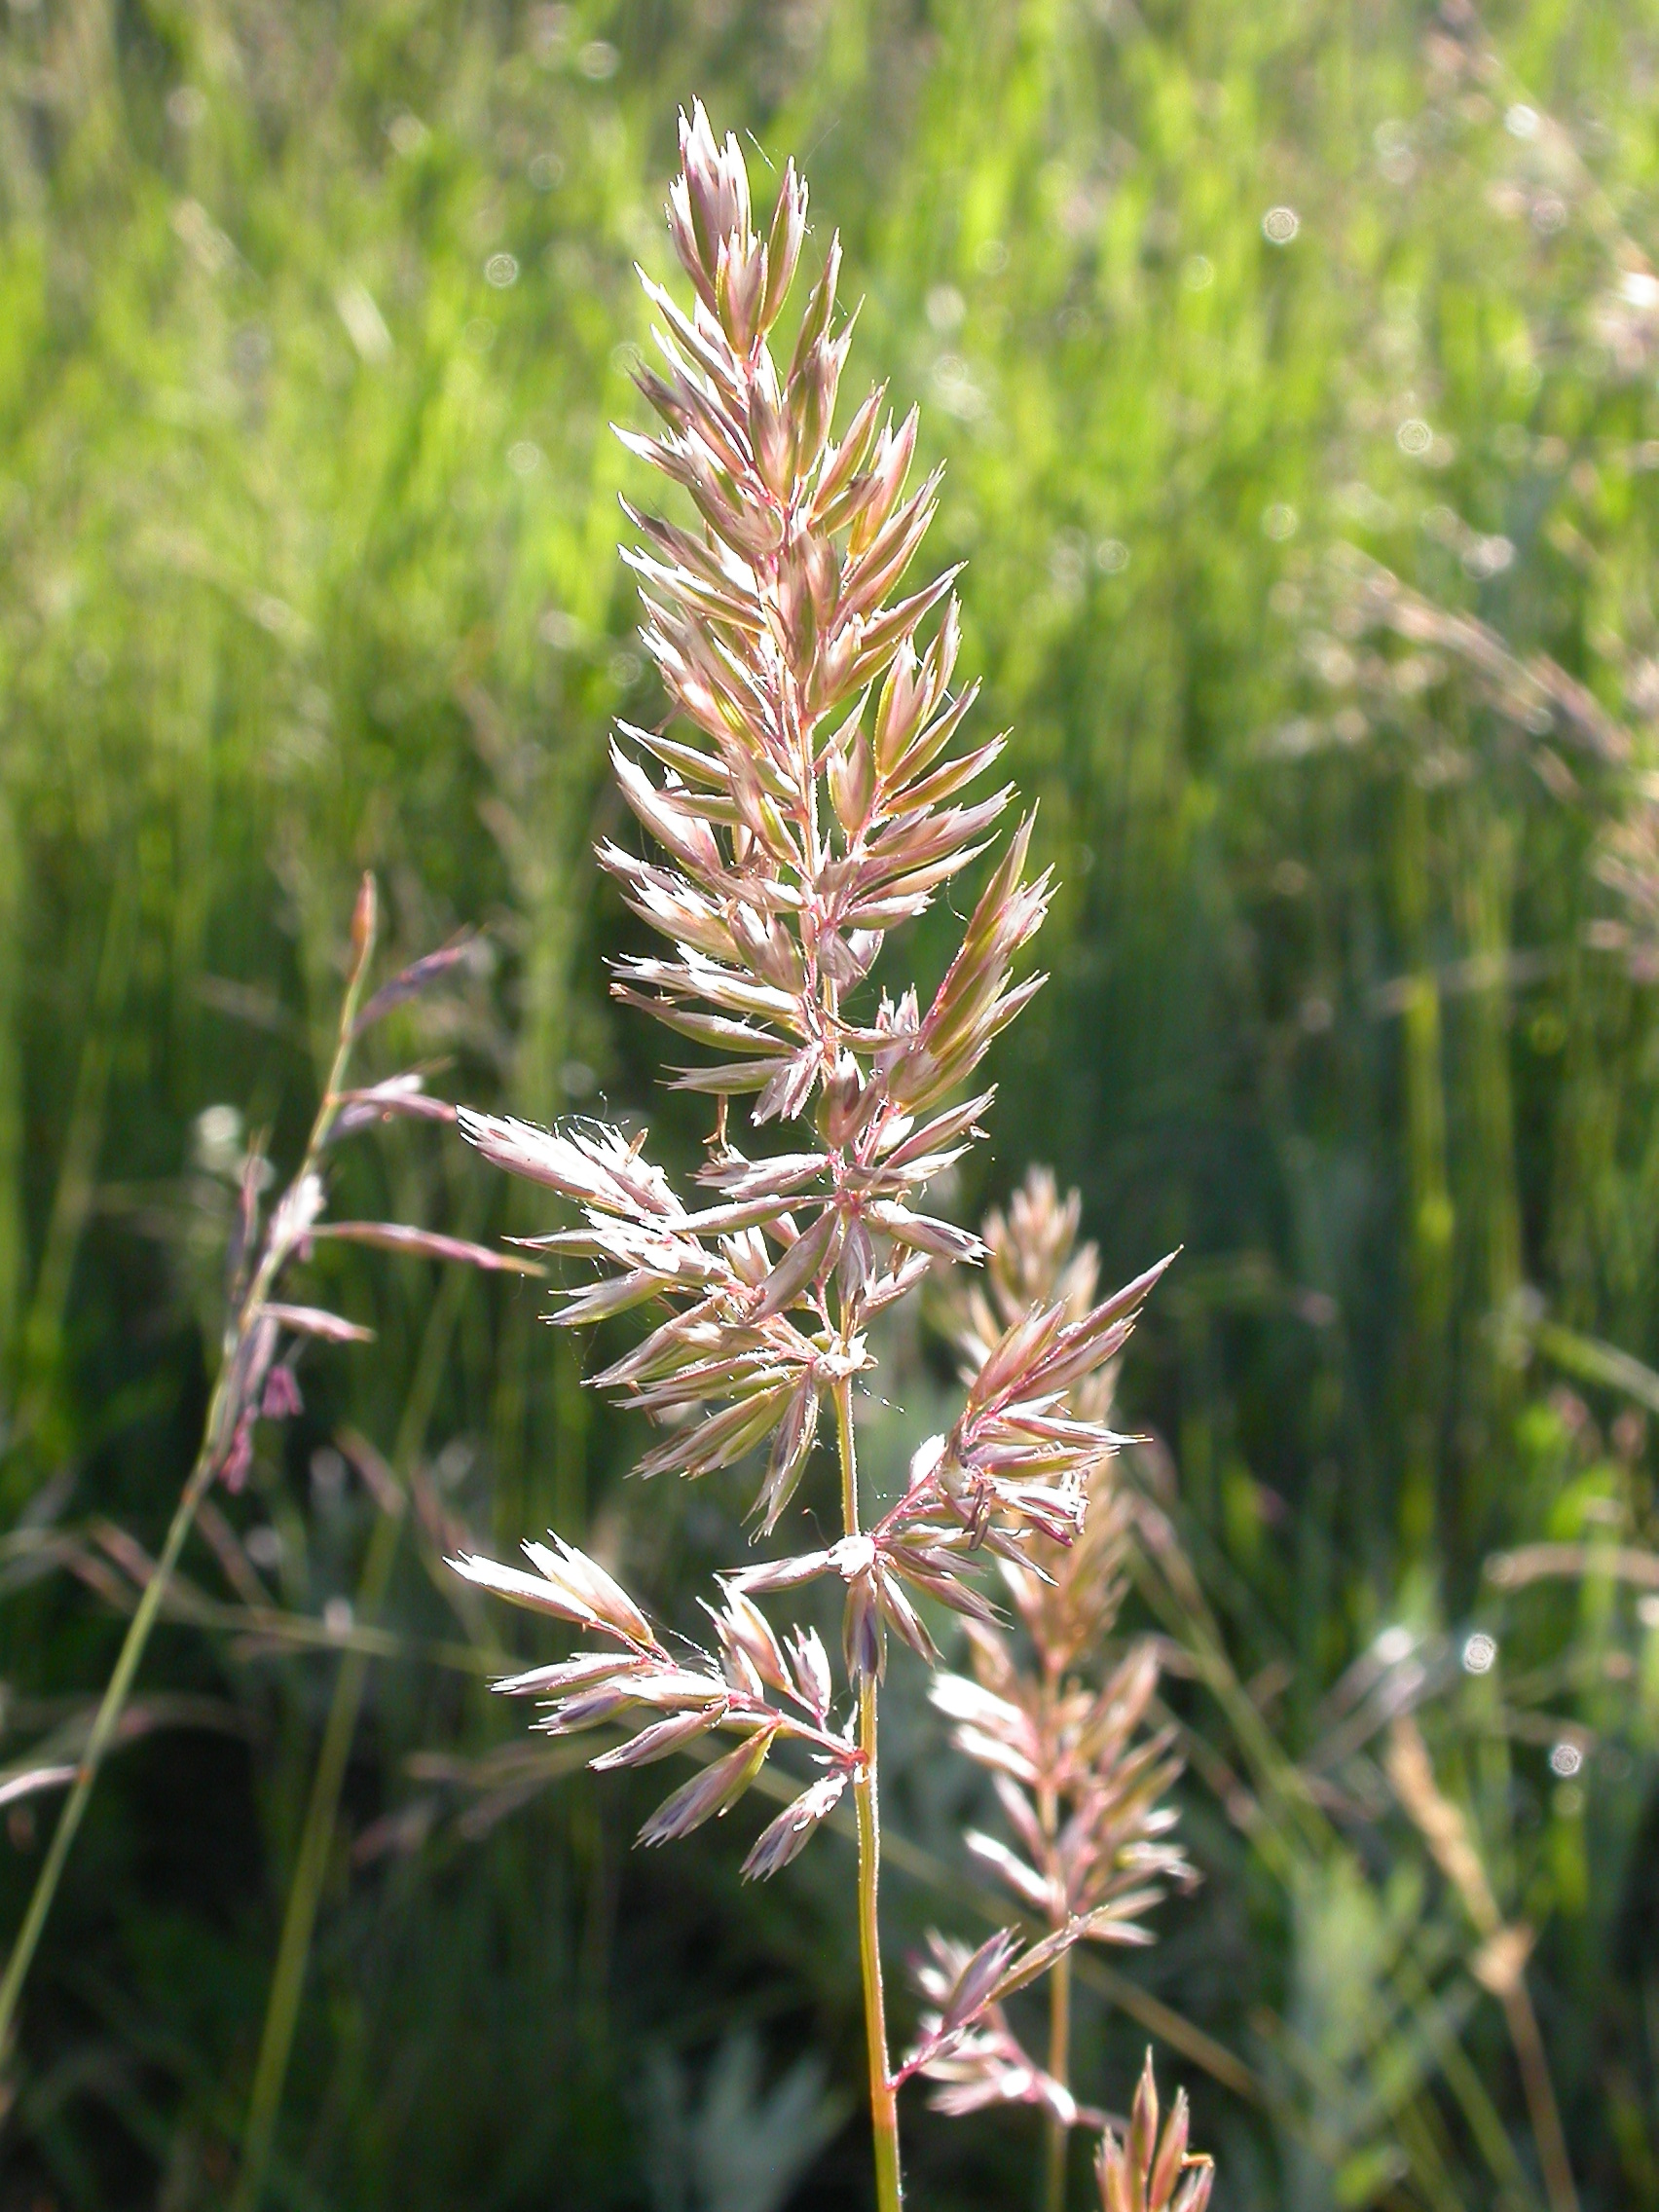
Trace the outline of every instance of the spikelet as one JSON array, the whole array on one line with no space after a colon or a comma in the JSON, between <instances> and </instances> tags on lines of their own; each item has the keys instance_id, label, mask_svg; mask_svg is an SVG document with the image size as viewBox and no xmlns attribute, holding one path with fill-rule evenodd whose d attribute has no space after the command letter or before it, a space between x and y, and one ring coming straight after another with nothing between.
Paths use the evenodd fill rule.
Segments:
<instances>
[{"instance_id":1,"label":"spikelet","mask_svg":"<svg viewBox=\"0 0 1659 2212\"><path fill-rule=\"evenodd\" d=\"M1095 2167L1103 2212L1206 2212L1213 2185L1213 2160L1188 2150L1188 2113L1185 2093L1180 2091L1160 2138L1158 2095L1149 2049L1136 2094L1127 2134L1124 2139L1108 2128L1102 2138Z\"/></svg>"}]
</instances>

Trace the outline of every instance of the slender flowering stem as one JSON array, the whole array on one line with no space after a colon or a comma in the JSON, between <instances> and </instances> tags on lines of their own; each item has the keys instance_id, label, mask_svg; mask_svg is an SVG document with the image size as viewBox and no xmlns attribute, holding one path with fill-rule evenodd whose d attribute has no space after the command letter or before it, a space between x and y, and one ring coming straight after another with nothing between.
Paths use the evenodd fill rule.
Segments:
<instances>
[{"instance_id":1,"label":"slender flowering stem","mask_svg":"<svg viewBox=\"0 0 1659 2212\"><path fill-rule=\"evenodd\" d=\"M859 1848L859 1914L861 1968L864 1984L878 2212L898 2212L903 2202L896 2084L889 2074L879 1931L880 1816L878 1790L878 1717L875 1685L867 1681L860 1692L860 1743L866 1761L854 1784Z\"/></svg>"},{"instance_id":2,"label":"slender flowering stem","mask_svg":"<svg viewBox=\"0 0 1659 2212\"><path fill-rule=\"evenodd\" d=\"M0 2052L9 2046L23 1987L105 1754L117 1739L131 1688L197 1514L215 1479L235 1485L251 1450L252 1428L263 1412L275 1419L295 1408L291 1370L272 1367L284 1332L338 1342L361 1341L370 1333L327 1311L278 1303L276 1294L283 1271L322 1235L495 1270L539 1273L540 1266L402 1225L365 1222L320 1224L325 1199L321 1171L326 1152L342 1135L394 1114L453 1122L454 1109L424 1095L419 1076L407 1073L367 1090L349 1090L346 1079L357 1040L392 1006L424 989L464 955L461 943L419 961L362 1005L377 937L378 898L373 876L364 875L351 923L352 963L339 1019L331 1064L297 1173L260 1234L256 1160L248 1161L242 1191L242 1253L253 1255L251 1268L238 1278L222 1339L221 1358L197 1456L179 1497L156 1567L145 1585L102 1696L0 1985ZM271 1388L281 1376L289 1387L274 1404Z\"/></svg>"},{"instance_id":3,"label":"slender flowering stem","mask_svg":"<svg viewBox=\"0 0 1659 2212\"><path fill-rule=\"evenodd\" d=\"M1051 1974L1048 2071L1051 2081L1070 2087L1071 1958L1067 1953L1058 1959ZM1043 2202L1044 2212L1064 2212L1069 2129L1061 2114L1051 2109L1046 2115ZM1056 1734L1056 1704L1060 1687L1059 1671L1052 1654L1045 1654L1041 1733L1046 1742L1052 1743ZM1059 1825L1058 1793L1051 1780L1046 1780L1038 1789L1038 1811L1042 1835L1051 1850Z\"/></svg>"},{"instance_id":4,"label":"slender flowering stem","mask_svg":"<svg viewBox=\"0 0 1659 2212\"><path fill-rule=\"evenodd\" d=\"M896 2212L902 2201L897 2098L889 2062L879 1934L880 1837L877 1692L874 1677L866 1677L859 1696L859 1738L864 1763L854 1783L859 1861L859 1933L879 2212ZM850 1403L850 1381L841 1380L833 1392L842 1486L844 1535L855 1538L860 1532L857 1464Z\"/></svg>"},{"instance_id":5,"label":"slender flowering stem","mask_svg":"<svg viewBox=\"0 0 1659 2212\"><path fill-rule=\"evenodd\" d=\"M1069 2065L1071 1984L1071 1957L1067 1952L1056 1961L1050 1977L1050 2025L1048 2068L1051 2079L1063 2084L1069 2082ZM1070 2131L1059 2114L1051 2111L1046 2118L1044 2212L1065 2212L1067 2151Z\"/></svg>"},{"instance_id":6,"label":"slender flowering stem","mask_svg":"<svg viewBox=\"0 0 1659 2212\"><path fill-rule=\"evenodd\" d=\"M0 1983L0 2050L9 2045L21 1991L104 1757L117 1733L139 1664L200 1505L231 1452L241 1413L242 1350L256 1327L277 1273L292 1251L274 1235L269 1238L244 1296L226 1331L221 1366L209 1405L200 1451L176 1506L160 1558L135 1609L76 1770L76 1776ZM373 897L359 902L356 957L346 995L330 1075L310 1134L296 1188L312 1176L333 1126L350 1054L358 1005L373 946Z\"/></svg>"}]
</instances>

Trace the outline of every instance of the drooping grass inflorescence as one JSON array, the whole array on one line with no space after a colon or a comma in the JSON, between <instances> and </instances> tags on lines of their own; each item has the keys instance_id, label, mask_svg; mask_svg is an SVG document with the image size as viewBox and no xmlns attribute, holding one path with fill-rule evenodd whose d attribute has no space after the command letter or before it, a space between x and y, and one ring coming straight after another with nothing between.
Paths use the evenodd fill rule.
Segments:
<instances>
[{"instance_id":1,"label":"drooping grass inflorescence","mask_svg":"<svg viewBox=\"0 0 1659 2212\"><path fill-rule=\"evenodd\" d=\"M786 368L770 349L806 237L807 190L791 164L762 236L736 138L717 144L700 105L682 125L668 227L695 293L688 312L646 277L664 367L636 379L664 427L623 442L686 495L692 527L628 508L648 647L672 702L662 729L621 726L611 754L619 789L661 858L603 845L600 860L668 950L619 962L612 989L714 1055L676 1068L674 1083L716 1100L715 1129L688 1204L634 1140L591 1123L557 1130L462 1111L461 1131L491 1160L577 1202L582 1225L536 1241L601 1267L554 1317L571 1326L648 1307L649 1332L592 1382L645 1412L665 1432L639 1471L698 1477L765 1450L756 1533L772 1533L805 1472L829 1401L839 1457L843 1531L833 1544L722 1575L710 1651L669 1650L615 1579L565 1543L526 1546L534 1573L468 1557L455 1563L470 1579L586 1630L598 1646L501 1686L548 1701L541 1726L557 1734L625 1720L637 1731L595 1764L642 1763L718 1730L737 1741L658 1808L641 1840L660 1844L730 1809L777 1747L793 1741L822 1771L753 1847L744 1872L763 1876L788 1863L849 1787L858 1819L860 1930L879 2203L899 2205L898 2073L889 2063L879 1943L878 1691L893 1636L937 1665L924 1599L989 1630L998 1616L977 1574L986 1557L1038 1578L1085 1526L1091 1473L1117 1441L1079 1393L1117 1356L1161 1266L1108 1299L1035 1298L995 1320L956 1423L917 1452L899 1499L866 1527L854 1448L851 1388L873 1366L869 1323L941 1262L983 1259L980 1240L924 1209L925 1190L973 1141L992 1091L961 1098L994 1040L1041 985L1014 970L1044 917L1050 878L1028 875L1029 817L1016 826L932 996L870 981L886 938L985 852L1014 790L966 796L998 759L1001 739L951 750L977 687L951 688L960 634L951 570L908 592L902 585L936 510L937 471L906 496L918 418L894 424L879 387L830 435L852 323L837 317L838 240L809 293ZM946 2037L962 2035L1123 1905L1083 1892L1030 1949L1007 1934L961 1963L938 1995ZM776 1635L756 1600L826 1576L844 1584L842 1653L851 1710L838 1710L827 1653L810 1630ZM754 1147L768 1124L787 1131L783 1149Z\"/></svg>"}]
</instances>

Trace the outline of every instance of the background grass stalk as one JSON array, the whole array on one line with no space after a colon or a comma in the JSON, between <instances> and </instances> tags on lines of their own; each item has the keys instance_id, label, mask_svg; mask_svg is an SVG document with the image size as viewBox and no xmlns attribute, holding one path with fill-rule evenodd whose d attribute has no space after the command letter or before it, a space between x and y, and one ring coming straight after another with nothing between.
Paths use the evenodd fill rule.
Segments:
<instances>
[{"instance_id":1,"label":"background grass stalk","mask_svg":"<svg viewBox=\"0 0 1659 2212\"><path fill-rule=\"evenodd\" d=\"M1553 2083L1532 2004L1524 1977L1518 1975L1502 1994L1503 2010L1522 2076L1533 2135L1551 2212L1580 2212Z\"/></svg>"},{"instance_id":2,"label":"background grass stalk","mask_svg":"<svg viewBox=\"0 0 1659 2212\"><path fill-rule=\"evenodd\" d=\"M117 1015L126 997L137 935L137 890L131 868L119 873L111 893L87 1036L82 1049L75 1088L37 1277L23 1335L25 1383L9 1448L30 1445L37 1464L41 1457L41 1428L61 1358L73 1270L93 1198L110 1082L112 1046ZM11 1481L26 1481L26 1472L15 1466Z\"/></svg>"},{"instance_id":3,"label":"background grass stalk","mask_svg":"<svg viewBox=\"0 0 1659 2212\"><path fill-rule=\"evenodd\" d=\"M253 2212L263 2198L317 1917L337 1827L340 1798L366 1689L371 1651L353 1647L344 1655L327 1717L286 1905L250 2096L234 2212ZM381 1510L368 1549L354 1605L355 1624L371 1627L381 1615L399 1547L407 1500L398 1479L421 1453L459 1306L463 1277L448 1273L428 1319L420 1364L394 1449L393 1472L382 1479Z\"/></svg>"},{"instance_id":4,"label":"background grass stalk","mask_svg":"<svg viewBox=\"0 0 1659 2212\"><path fill-rule=\"evenodd\" d=\"M1069 2087L1071 1956L1063 1953L1050 1976L1050 2003L1048 2071L1052 2080ZM1045 2145L1041 2202L1044 2212L1064 2212L1069 2130L1056 2113L1046 2114L1044 2131ZM1038 1791L1038 1814L1044 1836L1051 1844L1059 1825L1059 1809L1053 1785L1046 1783ZM1044 1700L1047 1726L1051 1732L1058 1686L1054 1666L1045 1666Z\"/></svg>"}]
</instances>

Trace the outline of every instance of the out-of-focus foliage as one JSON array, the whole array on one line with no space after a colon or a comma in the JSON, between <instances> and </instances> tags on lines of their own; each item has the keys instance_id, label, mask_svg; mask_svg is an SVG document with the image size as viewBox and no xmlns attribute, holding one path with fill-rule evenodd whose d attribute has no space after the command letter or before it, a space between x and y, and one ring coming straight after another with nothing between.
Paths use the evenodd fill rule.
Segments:
<instances>
[{"instance_id":1,"label":"out-of-focus foliage","mask_svg":"<svg viewBox=\"0 0 1659 2212\"><path fill-rule=\"evenodd\" d=\"M1039 1157L1077 1186L1109 1280L1184 1242L1123 1377L1121 1402L1160 1441L1127 1464L1145 1493L1140 1604L1169 1639L1190 1772L1183 1832L1207 1880L1127 1979L1083 1976L1074 2080L1090 2102L1125 2106L1148 2032L1171 2040L1228 2206L1536 2206L1548 2183L1504 1999L1520 1949L1584 2205L1657 2206L1659 1537L1645 1427L1659 1340L1653 528L1659 513L1659 36L1642 9L1522 0L1496 16L1282 0L589 5L12 0L0 27L0 1625L6 1766L78 1724L192 1455L244 1129L290 1163L314 1099L357 871L381 871L398 955L481 922L490 951L440 1010L396 1016L380 1051L437 1063L433 1088L545 1120L591 1098L696 1139L603 1000L601 959L633 930L585 855L616 819L602 769L608 717L655 718L614 546L640 258L659 276L675 105L691 95L812 176L818 246L840 224L866 346L949 466L939 533L963 556L967 645L1065 886L1045 938L1052 980L1003 1057L986 1187L958 1194L965 1220ZM804 2054L857 2090L861 2025L836 1846L740 1897L724 1824L667 1870L626 1851L643 1806L530 1751L478 1689L501 1627L427 1571L442 1551L555 1522L675 1609L705 1567L739 1557L740 1488L622 1490L634 1440L589 1403L524 1289L336 1249L317 1273L378 1344L307 1360L307 1405L186 1555L187 1589L85 1830L8 2059L0 2201L87 2207L228 2200L307 1807L323 1819L326 1873L266 2200L310 2208L769 2200L756 2162L788 2114L816 2138L840 2113ZM889 1932L974 1908L958 1836L972 1789L921 1704L895 1721ZM529 1227L433 1129L398 1129L348 1169L352 1209L479 1235ZM993 2117L952 2129L909 2117L917 2201L969 2208L1029 2201L1035 2134ZM867 1406L866 1455L896 1463L944 1382L935 1348L899 1346L903 1403ZM337 1806L314 1778L352 1639L372 1663ZM54 1800L9 1805L0 1925L16 1925ZM1495 1937L1429 1844L1436 1802L1456 1806L1491 1893ZM385 1494L360 1434L410 1491L384 1604L361 1582ZM790 2201L856 2201L866 2160L849 2122ZM1407 1803L1387 1727L1414 1707L1434 1787Z\"/></svg>"}]
</instances>

